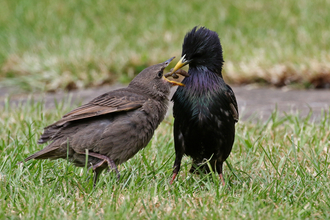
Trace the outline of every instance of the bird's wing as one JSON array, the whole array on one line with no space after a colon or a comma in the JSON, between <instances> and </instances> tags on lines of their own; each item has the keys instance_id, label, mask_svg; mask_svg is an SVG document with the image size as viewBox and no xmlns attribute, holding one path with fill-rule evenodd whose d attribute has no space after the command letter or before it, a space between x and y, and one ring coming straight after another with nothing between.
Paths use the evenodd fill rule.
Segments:
<instances>
[{"instance_id":1,"label":"bird's wing","mask_svg":"<svg viewBox=\"0 0 330 220\"><path fill-rule=\"evenodd\" d=\"M133 110L142 107L146 100L148 99L143 96L133 93L123 89L121 90L117 90L106 93L96 98L90 102L79 107L75 109L63 116L63 118L48 127L53 125L60 126L66 123L66 122L89 118L106 114L117 112Z\"/></svg>"},{"instance_id":2,"label":"bird's wing","mask_svg":"<svg viewBox=\"0 0 330 220\"><path fill-rule=\"evenodd\" d=\"M127 88L112 91L104 94L96 98L90 102L79 107L64 115L62 119L44 128L44 132L41 136L38 142L40 144L48 142L49 140L53 140L57 137L63 137L59 134L61 134L62 130L67 126L66 123L76 121L82 119L90 118L102 115L109 114L117 112L128 111L140 108L147 100L146 96L140 95L130 90Z\"/></svg>"},{"instance_id":3,"label":"bird's wing","mask_svg":"<svg viewBox=\"0 0 330 220\"><path fill-rule=\"evenodd\" d=\"M236 98L233 91L229 85L227 85L227 89L225 93L228 100L229 100L230 104L229 103L230 109L230 111L236 123L237 121L238 123L239 117L238 107L237 103Z\"/></svg>"}]
</instances>

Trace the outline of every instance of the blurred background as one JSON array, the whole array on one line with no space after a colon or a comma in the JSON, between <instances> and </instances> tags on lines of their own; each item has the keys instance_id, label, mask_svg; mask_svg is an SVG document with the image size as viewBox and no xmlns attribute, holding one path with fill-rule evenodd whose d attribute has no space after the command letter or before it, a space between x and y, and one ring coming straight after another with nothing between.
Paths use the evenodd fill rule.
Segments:
<instances>
[{"instance_id":1,"label":"blurred background","mask_svg":"<svg viewBox=\"0 0 330 220\"><path fill-rule=\"evenodd\" d=\"M239 85L254 83L278 87L287 86L294 88L330 88L330 13L330 0L272 0L201 1L193 0L186 1L168 0L164 1L144 0L123 0L119 1L97 0L2 0L0 4L0 87L13 86L25 91L53 91L78 89L116 83L127 83L145 67L165 60L172 56L176 56L178 60L181 55L181 47L184 35L197 24L218 32L223 47L225 63L223 74L228 83Z\"/></svg>"}]
</instances>

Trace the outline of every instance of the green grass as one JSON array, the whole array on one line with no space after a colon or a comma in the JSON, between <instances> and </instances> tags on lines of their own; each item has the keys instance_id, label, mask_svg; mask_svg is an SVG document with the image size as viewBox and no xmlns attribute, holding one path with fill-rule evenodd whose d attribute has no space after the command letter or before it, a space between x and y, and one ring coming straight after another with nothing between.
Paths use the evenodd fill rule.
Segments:
<instances>
[{"instance_id":1,"label":"green grass","mask_svg":"<svg viewBox=\"0 0 330 220\"><path fill-rule=\"evenodd\" d=\"M172 56L180 57L183 38L186 32L196 25L203 25L218 32L223 45L225 62L224 73L227 79L234 83L264 82L280 86L297 83L306 86L321 86L330 82L329 75L330 43L329 15L330 2L326 0L312 1L308 0L266 1L261 0L215 1L202 2L197 0L181 1L170 0L164 1L139 1L126 0L118 1L66 0L46 1L32 0L3 0L0 4L0 78L3 85L18 86L26 90L47 90L84 88L90 86L96 86L116 81L127 82L142 69L152 64L162 62Z\"/></svg>"},{"instance_id":2,"label":"green grass","mask_svg":"<svg viewBox=\"0 0 330 220\"><path fill-rule=\"evenodd\" d=\"M150 144L131 159L119 167L121 178L119 182L116 181L116 175L112 173L104 173L94 190L92 184L92 179L86 180L92 174L81 168L76 168L65 160L28 161L24 166L17 166L16 163L32 153L42 148L36 142L44 127L56 120L72 108L62 102L57 104L55 109L44 109L44 104L30 99L25 103L12 108L7 98L1 110L0 130L0 219L155 219L330 219L329 147L330 129L330 113L325 111L319 122L310 121L309 117L301 118L297 115L287 115L280 118L276 110L266 122L249 123L240 121L237 125L236 140L231 154L224 167L224 171L227 187L222 187L217 175L195 175L188 173L192 161L188 158L184 158L182 168L177 180L171 187L169 183L174 159L174 150L172 134L172 118L167 118L158 128Z\"/></svg>"}]
</instances>

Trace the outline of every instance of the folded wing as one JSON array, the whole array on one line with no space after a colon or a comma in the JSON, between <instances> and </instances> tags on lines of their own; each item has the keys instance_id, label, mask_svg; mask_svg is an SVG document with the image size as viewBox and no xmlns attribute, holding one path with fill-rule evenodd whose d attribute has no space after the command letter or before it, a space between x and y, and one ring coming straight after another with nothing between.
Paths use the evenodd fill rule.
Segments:
<instances>
[{"instance_id":1,"label":"folded wing","mask_svg":"<svg viewBox=\"0 0 330 220\"><path fill-rule=\"evenodd\" d=\"M48 126L44 130L44 132L38 142L40 144L47 142L55 138L57 133L65 127L67 123L79 120L84 119L100 116L102 115L137 109L143 106L147 98L141 95L133 93L129 91L124 89L120 89L106 93L96 98L90 102L79 107L64 115L62 119Z\"/></svg>"}]
</instances>

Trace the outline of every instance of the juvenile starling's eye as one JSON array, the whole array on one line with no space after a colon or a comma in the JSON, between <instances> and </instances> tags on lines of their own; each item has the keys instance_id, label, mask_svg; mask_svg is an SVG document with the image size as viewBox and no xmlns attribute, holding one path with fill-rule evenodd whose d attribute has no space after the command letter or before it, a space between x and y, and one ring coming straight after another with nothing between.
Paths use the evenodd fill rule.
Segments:
<instances>
[{"instance_id":1,"label":"juvenile starling's eye","mask_svg":"<svg viewBox=\"0 0 330 220\"><path fill-rule=\"evenodd\" d=\"M160 78L163 76L163 70L162 70L157 73L157 77Z\"/></svg>"}]
</instances>

